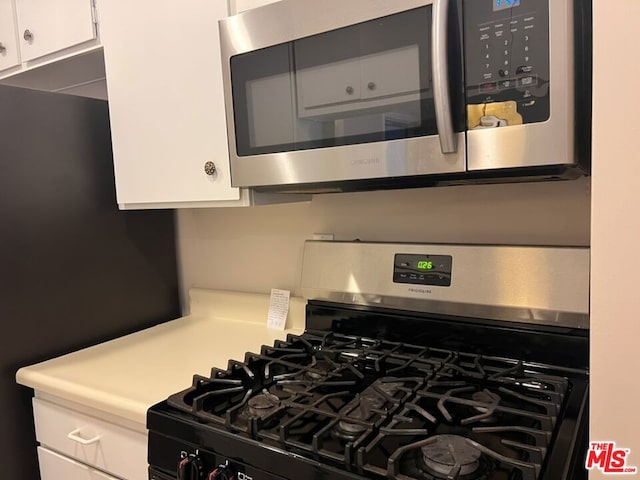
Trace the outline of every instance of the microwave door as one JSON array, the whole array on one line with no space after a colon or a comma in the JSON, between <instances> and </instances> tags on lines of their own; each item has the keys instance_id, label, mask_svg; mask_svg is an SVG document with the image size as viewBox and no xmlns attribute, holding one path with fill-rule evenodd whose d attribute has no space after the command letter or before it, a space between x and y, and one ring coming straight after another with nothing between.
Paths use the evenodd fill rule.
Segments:
<instances>
[{"instance_id":1,"label":"microwave door","mask_svg":"<svg viewBox=\"0 0 640 480\"><path fill-rule=\"evenodd\" d=\"M338 182L413 177L432 174L447 174L465 171L464 99L463 95L461 15L460 0L400 0L392 2L377 0L325 1L320 9L311 0L284 0L220 21L220 27L229 145L233 185L247 187L282 187L310 184L333 184Z\"/></svg>"}]
</instances>

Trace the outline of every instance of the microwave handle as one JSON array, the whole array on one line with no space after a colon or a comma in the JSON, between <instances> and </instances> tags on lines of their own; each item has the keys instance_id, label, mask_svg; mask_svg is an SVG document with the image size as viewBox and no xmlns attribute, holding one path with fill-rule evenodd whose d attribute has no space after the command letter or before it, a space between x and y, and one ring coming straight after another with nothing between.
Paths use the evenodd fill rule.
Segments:
<instances>
[{"instance_id":1,"label":"microwave handle","mask_svg":"<svg viewBox=\"0 0 640 480\"><path fill-rule=\"evenodd\" d=\"M457 148L456 138L452 119L451 98L449 88L449 72L447 60L448 47L447 24L450 0L433 0L432 56L434 101L436 120L442 154L455 153Z\"/></svg>"}]
</instances>

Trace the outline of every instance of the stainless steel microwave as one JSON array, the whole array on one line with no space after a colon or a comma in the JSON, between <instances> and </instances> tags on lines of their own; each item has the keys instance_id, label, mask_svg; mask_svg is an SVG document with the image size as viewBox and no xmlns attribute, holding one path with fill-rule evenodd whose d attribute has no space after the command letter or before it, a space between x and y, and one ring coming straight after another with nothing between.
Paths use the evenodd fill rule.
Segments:
<instances>
[{"instance_id":1,"label":"stainless steel microwave","mask_svg":"<svg viewBox=\"0 0 640 480\"><path fill-rule=\"evenodd\" d=\"M573 178L588 173L590 134L590 0L302 0L283 0L219 21L232 183L237 186L267 190L319 192L461 183Z\"/></svg>"}]
</instances>

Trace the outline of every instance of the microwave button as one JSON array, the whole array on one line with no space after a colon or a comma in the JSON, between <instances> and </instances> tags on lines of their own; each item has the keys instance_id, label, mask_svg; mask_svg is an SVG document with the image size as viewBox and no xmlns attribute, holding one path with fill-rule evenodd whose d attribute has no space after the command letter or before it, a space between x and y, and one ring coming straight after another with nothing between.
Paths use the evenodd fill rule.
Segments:
<instances>
[{"instance_id":1,"label":"microwave button","mask_svg":"<svg viewBox=\"0 0 640 480\"><path fill-rule=\"evenodd\" d=\"M488 82L490 83L481 84L479 88L480 94L485 94L495 92L497 89L497 84L494 82Z\"/></svg>"},{"instance_id":2,"label":"microwave button","mask_svg":"<svg viewBox=\"0 0 640 480\"><path fill-rule=\"evenodd\" d=\"M501 80L498 84L498 85L500 89L505 89L514 88L516 85L516 81L512 79L508 79L504 80Z\"/></svg>"},{"instance_id":3,"label":"microwave button","mask_svg":"<svg viewBox=\"0 0 640 480\"><path fill-rule=\"evenodd\" d=\"M533 70L533 66L527 65L523 66L519 66L516 70L516 74L518 74L531 73Z\"/></svg>"},{"instance_id":4,"label":"microwave button","mask_svg":"<svg viewBox=\"0 0 640 480\"><path fill-rule=\"evenodd\" d=\"M529 76L523 77L519 79L518 80L518 86L524 87L535 86L537 83L537 78L534 74Z\"/></svg>"}]
</instances>

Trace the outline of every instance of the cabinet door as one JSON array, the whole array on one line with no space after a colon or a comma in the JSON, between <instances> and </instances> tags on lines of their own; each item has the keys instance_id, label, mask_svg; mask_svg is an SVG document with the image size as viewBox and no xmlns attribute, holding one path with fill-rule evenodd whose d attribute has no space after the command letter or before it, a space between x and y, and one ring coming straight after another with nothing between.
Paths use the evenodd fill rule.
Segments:
<instances>
[{"instance_id":1,"label":"cabinet door","mask_svg":"<svg viewBox=\"0 0 640 480\"><path fill-rule=\"evenodd\" d=\"M222 81L219 37L217 20L228 15L226 0L188 0L180 2L138 0L134 2L106 1L100 7L101 41L104 49L118 202L122 208L150 207L167 203L240 199L239 189L231 187ZM216 170L211 176L205 172L206 162L214 162Z\"/></svg>"},{"instance_id":2,"label":"cabinet door","mask_svg":"<svg viewBox=\"0 0 640 480\"><path fill-rule=\"evenodd\" d=\"M106 474L63 456L42 447L37 447L40 470L41 480L117 480L116 478Z\"/></svg>"},{"instance_id":3,"label":"cabinet door","mask_svg":"<svg viewBox=\"0 0 640 480\"><path fill-rule=\"evenodd\" d=\"M315 107L340 104L346 102L353 102L359 100L361 96L361 76L359 59L348 59L344 61L297 70L296 75L300 107L311 110ZM301 116L305 114L301 111Z\"/></svg>"},{"instance_id":4,"label":"cabinet door","mask_svg":"<svg viewBox=\"0 0 640 480\"><path fill-rule=\"evenodd\" d=\"M19 65L20 61L17 44L17 38L13 5L13 0L0 0L0 71Z\"/></svg>"},{"instance_id":5,"label":"cabinet door","mask_svg":"<svg viewBox=\"0 0 640 480\"><path fill-rule=\"evenodd\" d=\"M96 33L92 10L92 0L16 0L16 8L18 24L18 31L22 60L28 61L96 38Z\"/></svg>"},{"instance_id":6,"label":"cabinet door","mask_svg":"<svg viewBox=\"0 0 640 480\"><path fill-rule=\"evenodd\" d=\"M362 95L363 99L383 97L393 97L410 94L419 94L421 87L421 80L419 67L420 60L418 44L381 52L363 57L361 61Z\"/></svg>"}]
</instances>

